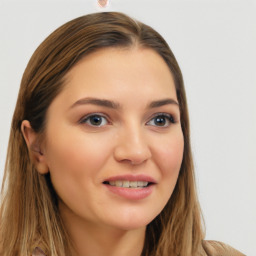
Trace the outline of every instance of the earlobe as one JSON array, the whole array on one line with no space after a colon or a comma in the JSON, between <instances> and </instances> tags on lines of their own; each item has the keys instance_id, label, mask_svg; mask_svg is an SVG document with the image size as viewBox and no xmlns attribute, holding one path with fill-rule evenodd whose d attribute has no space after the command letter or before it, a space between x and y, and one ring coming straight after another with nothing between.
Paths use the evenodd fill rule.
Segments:
<instances>
[{"instance_id":1,"label":"earlobe","mask_svg":"<svg viewBox=\"0 0 256 256\"><path fill-rule=\"evenodd\" d=\"M37 161L36 167L37 171L41 174L47 174L49 171L49 169L46 163L38 162Z\"/></svg>"},{"instance_id":2,"label":"earlobe","mask_svg":"<svg viewBox=\"0 0 256 256\"><path fill-rule=\"evenodd\" d=\"M41 149L41 146L39 140L39 135L35 132L31 126L29 121L27 120L23 120L21 126L21 130L27 146L31 160L40 174L44 174L48 173L49 169L48 166L46 162L45 156Z\"/></svg>"}]
</instances>

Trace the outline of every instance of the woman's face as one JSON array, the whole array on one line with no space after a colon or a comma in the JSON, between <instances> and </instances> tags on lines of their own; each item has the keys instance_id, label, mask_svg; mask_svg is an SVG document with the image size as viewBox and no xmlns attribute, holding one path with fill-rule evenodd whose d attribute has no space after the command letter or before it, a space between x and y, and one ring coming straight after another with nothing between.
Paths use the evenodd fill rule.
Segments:
<instances>
[{"instance_id":1,"label":"woman's face","mask_svg":"<svg viewBox=\"0 0 256 256\"><path fill-rule=\"evenodd\" d=\"M180 113L173 78L168 67L160 56L152 50L135 48L127 50L110 48L98 51L84 58L67 74L65 88L54 100L48 109L45 136L45 142L43 146L43 161L49 168L52 183L60 199L59 207L62 214L69 218L78 219L90 224L100 224L126 230L144 227L150 222L161 212L171 195L176 183L182 161L184 141L180 121Z\"/></svg>"}]
</instances>

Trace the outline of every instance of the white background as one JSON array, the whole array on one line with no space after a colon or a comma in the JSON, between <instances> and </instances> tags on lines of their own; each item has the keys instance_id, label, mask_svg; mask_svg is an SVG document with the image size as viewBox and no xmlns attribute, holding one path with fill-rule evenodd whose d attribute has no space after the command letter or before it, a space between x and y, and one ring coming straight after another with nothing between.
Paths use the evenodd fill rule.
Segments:
<instances>
[{"instance_id":1,"label":"white background","mask_svg":"<svg viewBox=\"0 0 256 256\"><path fill-rule=\"evenodd\" d=\"M150 25L160 32L166 39L177 58L183 72L188 98L191 119L192 141L196 170L196 174L199 196L206 224L206 239L220 240L229 244L250 256L256 255L256 155L255 150L256 142L256 3L252 0L175 0L112 0L105 10L122 11ZM47 35L59 26L71 19L92 12L101 11L94 0L71 0L67 1L61 0L38 1L0 0L0 138L0 182L2 177L11 120L22 74L29 59L35 49Z\"/></svg>"}]
</instances>

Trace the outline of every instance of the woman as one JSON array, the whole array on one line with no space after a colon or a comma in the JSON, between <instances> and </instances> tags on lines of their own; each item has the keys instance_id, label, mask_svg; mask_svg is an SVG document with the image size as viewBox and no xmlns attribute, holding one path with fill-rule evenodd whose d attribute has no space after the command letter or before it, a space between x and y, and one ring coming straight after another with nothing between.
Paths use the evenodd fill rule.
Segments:
<instances>
[{"instance_id":1,"label":"woman","mask_svg":"<svg viewBox=\"0 0 256 256\"><path fill-rule=\"evenodd\" d=\"M55 31L40 45L30 60L23 76L12 124L2 193L3 197L1 208L1 256L20 255L113 255L141 255L146 256L181 255L243 255L235 250L221 243L205 241L199 204L196 193L189 136L189 125L186 99L181 72L175 58L164 39L153 29L120 13L99 13L85 16L72 20Z\"/></svg>"}]
</instances>

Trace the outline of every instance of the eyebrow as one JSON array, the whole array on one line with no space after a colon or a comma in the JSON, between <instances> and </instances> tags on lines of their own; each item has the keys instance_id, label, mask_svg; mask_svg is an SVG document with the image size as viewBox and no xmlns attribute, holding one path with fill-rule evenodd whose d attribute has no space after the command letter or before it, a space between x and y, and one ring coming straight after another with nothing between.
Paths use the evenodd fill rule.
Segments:
<instances>
[{"instance_id":1,"label":"eyebrow","mask_svg":"<svg viewBox=\"0 0 256 256\"><path fill-rule=\"evenodd\" d=\"M81 105L90 104L94 105L101 106L113 109L120 109L121 107L121 105L119 103L112 101L104 99L95 98L87 97L89 98L84 98L77 101L71 106L71 108ZM170 98L166 98L168 99L157 100L150 103L147 108L155 108L170 104L172 104L178 106L179 106L178 102L175 100Z\"/></svg>"},{"instance_id":2,"label":"eyebrow","mask_svg":"<svg viewBox=\"0 0 256 256\"><path fill-rule=\"evenodd\" d=\"M166 99L154 101L149 104L148 108L155 108L170 104L173 104L179 106L178 102L176 100L169 98Z\"/></svg>"},{"instance_id":3,"label":"eyebrow","mask_svg":"<svg viewBox=\"0 0 256 256\"><path fill-rule=\"evenodd\" d=\"M84 98L79 100L74 103L71 107L72 108L79 105L90 104L94 105L101 106L113 109L118 109L120 108L120 104L109 100L104 99L92 98L88 97L90 98Z\"/></svg>"}]
</instances>

